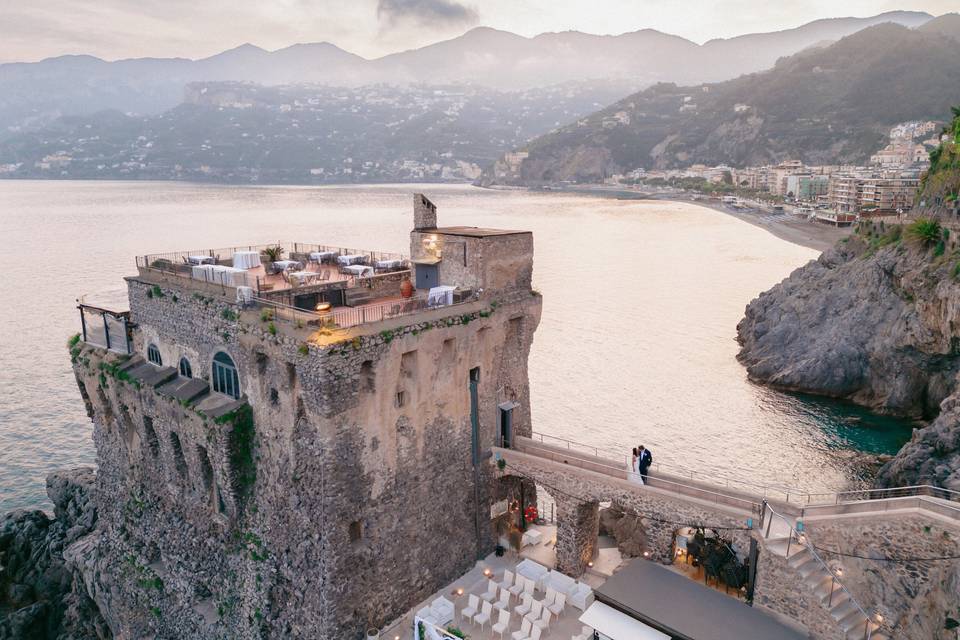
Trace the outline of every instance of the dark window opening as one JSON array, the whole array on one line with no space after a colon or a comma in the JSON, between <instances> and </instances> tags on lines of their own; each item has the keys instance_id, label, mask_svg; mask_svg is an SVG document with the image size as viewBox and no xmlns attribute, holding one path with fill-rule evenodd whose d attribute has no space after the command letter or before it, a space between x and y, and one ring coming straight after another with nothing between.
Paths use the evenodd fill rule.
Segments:
<instances>
[{"instance_id":1,"label":"dark window opening","mask_svg":"<svg viewBox=\"0 0 960 640\"><path fill-rule=\"evenodd\" d=\"M148 361L158 366L162 366L162 358L159 350L155 344L152 343L147 346L147 353Z\"/></svg>"},{"instance_id":2,"label":"dark window opening","mask_svg":"<svg viewBox=\"0 0 960 640\"><path fill-rule=\"evenodd\" d=\"M360 541L362 538L362 523L359 521L352 521L349 526L349 540L354 543Z\"/></svg>"},{"instance_id":3,"label":"dark window opening","mask_svg":"<svg viewBox=\"0 0 960 640\"><path fill-rule=\"evenodd\" d=\"M512 408L508 409L500 408L500 443L503 448L510 448L512 437Z\"/></svg>"},{"instance_id":4,"label":"dark window opening","mask_svg":"<svg viewBox=\"0 0 960 640\"><path fill-rule=\"evenodd\" d=\"M179 375L186 378L192 378L192 367L189 361L186 357L182 357L179 362Z\"/></svg>"},{"instance_id":5,"label":"dark window opening","mask_svg":"<svg viewBox=\"0 0 960 640\"><path fill-rule=\"evenodd\" d=\"M197 445L197 456L200 462L201 474L204 489L209 491L213 485L213 468L208 455L206 448L200 445Z\"/></svg>"},{"instance_id":6,"label":"dark window opening","mask_svg":"<svg viewBox=\"0 0 960 640\"><path fill-rule=\"evenodd\" d=\"M143 420L144 424L145 438L152 456L156 458L160 452L160 447L158 437L154 428L152 418L144 416Z\"/></svg>"},{"instance_id":7,"label":"dark window opening","mask_svg":"<svg viewBox=\"0 0 960 640\"><path fill-rule=\"evenodd\" d=\"M279 404L279 394L277 388L270 388L269 395L270 403L275 406Z\"/></svg>"},{"instance_id":8,"label":"dark window opening","mask_svg":"<svg viewBox=\"0 0 960 640\"><path fill-rule=\"evenodd\" d=\"M470 369L469 375L469 379L471 383L479 382L480 378L480 367L475 367Z\"/></svg>"},{"instance_id":9,"label":"dark window opening","mask_svg":"<svg viewBox=\"0 0 960 640\"><path fill-rule=\"evenodd\" d=\"M471 431L471 447L472 461L475 466L479 463L480 448L479 435L479 405L478 390L480 375L480 367L470 368L469 375L470 409Z\"/></svg>"},{"instance_id":10,"label":"dark window opening","mask_svg":"<svg viewBox=\"0 0 960 640\"><path fill-rule=\"evenodd\" d=\"M186 478L187 474L187 466L179 437L175 432L170 432L170 440L175 466L178 473L182 478Z\"/></svg>"},{"instance_id":11,"label":"dark window opening","mask_svg":"<svg viewBox=\"0 0 960 640\"><path fill-rule=\"evenodd\" d=\"M218 352L214 357L211 374L214 391L236 398L240 397L240 388L238 375L236 367L230 356L223 352Z\"/></svg>"},{"instance_id":12,"label":"dark window opening","mask_svg":"<svg viewBox=\"0 0 960 640\"><path fill-rule=\"evenodd\" d=\"M360 376L361 387L363 391L372 392L375 390L375 375L373 367L373 361L368 360L361 363Z\"/></svg>"},{"instance_id":13,"label":"dark window opening","mask_svg":"<svg viewBox=\"0 0 960 640\"><path fill-rule=\"evenodd\" d=\"M406 403L406 391L397 391L395 398L395 406L398 408L402 408Z\"/></svg>"}]
</instances>

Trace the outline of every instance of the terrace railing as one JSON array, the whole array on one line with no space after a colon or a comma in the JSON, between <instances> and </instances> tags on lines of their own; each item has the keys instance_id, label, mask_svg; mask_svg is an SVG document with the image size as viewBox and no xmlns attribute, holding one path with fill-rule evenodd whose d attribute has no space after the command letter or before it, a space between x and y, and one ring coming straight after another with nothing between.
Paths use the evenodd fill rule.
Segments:
<instances>
[{"instance_id":1,"label":"terrace railing","mask_svg":"<svg viewBox=\"0 0 960 640\"><path fill-rule=\"evenodd\" d=\"M279 246L283 249L285 257L295 254L308 254L312 252L331 252L335 255L363 255L368 257L368 261L372 265L378 261L391 260L407 261L409 257L401 253L377 251L312 243L288 242L279 242L275 243L215 248L197 249L164 253L150 254L137 257L136 261L138 268L152 268L164 271L173 271L175 267L189 267L190 256L202 256L214 259L218 265L232 263L233 254L238 251L256 251L262 254L266 249Z\"/></svg>"},{"instance_id":2,"label":"terrace railing","mask_svg":"<svg viewBox=\"0 0 960 640\"><path fill-rule=\"evenodd\" d=\"M318 312L299 308L263 298L255 297L252 301L262 308L272 310L274 319L289 321L303 325L318 325L343 329L414 314L433 309L455 308L467 302L441 306L429 306L425 296L417 296L408 299L400 300L392 300L381 303L367 304L355 307L336 307L327 312Z\"/></svg>"}]
</instances>

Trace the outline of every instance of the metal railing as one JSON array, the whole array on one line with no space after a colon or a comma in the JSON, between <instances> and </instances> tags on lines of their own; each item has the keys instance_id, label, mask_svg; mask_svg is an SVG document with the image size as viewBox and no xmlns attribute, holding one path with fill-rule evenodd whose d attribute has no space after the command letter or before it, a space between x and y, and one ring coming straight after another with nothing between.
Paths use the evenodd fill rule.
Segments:
<instances>
[{"instance_id":1,"label":"metal railing","mask_svg":"<svg viewBox=\"0 0 960 640\"><path fill-rule=\"evenodd\" d=\"M705 474L685 467L654 462L650 468L656 473L664 473L681 478L699 481L712 486L722 485L728 489L742 488L747 492L755 494L758 499L770 498L788 503L792 500L796 502L797 497L805 494L801 490L784 486L760 484L720 474ZM561 443L569 451L580 450L601 458L611 458L618 461L622 460L624 470L631 465L631 457L619 451L576 442L563 438L537 432L533 432L531 437L545 444L547 439Z\"/></svg>"},{"instance_id":2,"label":"metal railing","mask_svg":"<svg viewBox=\"0 0 960 640\"><path fill-rule=\"evenodd\" d=\"M960 492L930 485L917 485L889 488L848 490L837 492L812 492L787 486L762 484L713 473L707 474L679 466L668 465L654 462L651 468L658 473L662 471L676 476L698 481L715 486L722 483L726 488L741 487L763 499L771 499L801 507L813 507L879 499L909 497L931 497L954 502L960 502ZM622 452L577 442L538 432L532 432L532 438L546 444L548 439L571 451L577 450L593 454L597 457L623 460L623 469L629 466L630 457Z\"/></svg>"},{"instance_id":3,"label":"metal railing","mask_svg":"<svg viewBox=\"0 0 960 640\"><path fill-rule=\"evenodd\" d=\"M233 254L238 251L256 251L262 254L266 249L279 246L286 257L293 254L308 255L313 252L331 252L334 256L347 255L361 255L366 256L371 265L379 261L394 260L406 261L410 258L403 253L366 250L313 243L285 242L281 241L275 243L215 248L197 249L137 256L136 261L137 266L143 268L151 267L163 270L170 270L171 265L183 267L190 266L190 258L200 256L212 258L219 264L232 264Z\"/></svg>"},{"instance_id":4,"label":"metal railing","mask_svg":"<svg viewBox=\"0 0 960 640\"><path fill-rule=\"evenodd\" d=\"M840 580L835 571L821 558L812 544L807 540L806 536L797 530L794 525L788 518L774 510L769 504L763 503L764 539L768 538L773 518L768 518L767 513L777 518L789 527L788 542L786 550L786 556L789 561L789 552L791 543L801 544L831 578L831 590L828 603L828 607L832 605L834 588L835 586L840 588L864 619L864 640L870 640L873 634L879 627L851 593Z\"/></svg>"},{"instance_id":5,"label":"metal railing","mask_svg":"<svg viewBox=\"0 0 960 640\"><path fill-rule=\"evenodd\" d=\"M667 491L676 495L700 499L718 505L724 505L741 509L759 517L762 512L762 502L689 484L666 478L648 476L644 486ZM531 444L526 444L519 438L515 438L515 449L503 450L503 455L508 455L511 450L546 459L573 467L606 475L629 482L628 469L608 464L601 458L597 461L562 454L556 451Z\"/></svg>"}]
</instances>

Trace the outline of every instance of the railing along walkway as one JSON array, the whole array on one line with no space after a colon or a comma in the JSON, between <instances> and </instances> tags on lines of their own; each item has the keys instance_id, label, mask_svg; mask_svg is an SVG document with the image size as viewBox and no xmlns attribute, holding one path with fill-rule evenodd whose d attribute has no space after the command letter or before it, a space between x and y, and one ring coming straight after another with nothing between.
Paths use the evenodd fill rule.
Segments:
<instances>
[{"instance_id":1,"label":"railing along walkway","mask_svg":"<svg viewBox=\"0 0 960 640\"><path fill-rule=\"evenodd\" d=\"M927 509L960 521L960 492L930 485L916 485L901 487L850 490L837 492L811 492L789 487L756 483L729 476L712 474L708 475L682 467L655 463L650 469L658 476L668 476L678 482L692 482L702 486L733 488L759 502L763 500L781 505L791 512L823 515L872 511L903 509L908 504ZM593 456L607 460L609 464L626 469L629 465L627 456L620 453L546 434L533 432L531 441L568 451L572 454ZM862 503L868 501L871 505L864 507L854 507L849 503ZM905 498L917 499L908 503ZM888 501L881 505L876 502Z\"/></svg>"},{"instance_id":2,"label":"railing along walkway","mask_svg":"<svg viewBox=\"0 0 960 640\"><path fill-rule=\"evenodd\" d=\"M715 485L708 485L685 481L683 478L675 478L660 474L648 476L644 486L676 496L692 498L716 505L739 510L759 517L762 512L762 499L732 491L725 491ZM617 466L615 462L602 457L592 456L569 451L522 437L514 437L511 449L501 449L502 453L509 463L510 451L516 451L534 457L539 458L604 475L620 480L630 482L629 472L626 466ZM642 485L636 484L637 489L642 489Z\"/></svg>"}]
</instances>

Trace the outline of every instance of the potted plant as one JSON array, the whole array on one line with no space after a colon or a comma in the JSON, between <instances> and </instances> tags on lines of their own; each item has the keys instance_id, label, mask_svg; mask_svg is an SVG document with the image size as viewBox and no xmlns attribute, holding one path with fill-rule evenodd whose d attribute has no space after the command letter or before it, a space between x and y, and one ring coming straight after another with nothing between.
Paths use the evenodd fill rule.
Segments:
<instances>
[{"instance_id":1,"label":"potted plant","mask_svg":"<svg viewBox=\"0 0 960 640\"><path fill-rule=\"evenodd\" d=\"M279 260L283 257L284 251L283 247L279 245L274 246L266 247L262 252L271 263Z\"/></svg>"}]
</instances>

